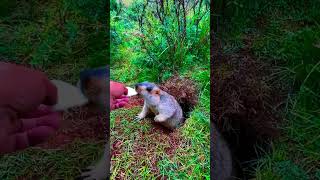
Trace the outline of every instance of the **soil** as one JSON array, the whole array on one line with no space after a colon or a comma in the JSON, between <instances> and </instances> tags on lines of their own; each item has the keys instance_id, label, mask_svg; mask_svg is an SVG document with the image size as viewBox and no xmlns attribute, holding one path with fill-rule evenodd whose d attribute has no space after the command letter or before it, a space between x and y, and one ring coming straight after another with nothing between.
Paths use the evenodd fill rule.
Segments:
<instances>
[{"instance_id":1,"label":"soil","mask_svg":"<svg viewBox=\"0 0 320 180\"><path fill-rule=\"evenodd\" d=\"M177 149L181 147L181 143L183 143L183 140L180 135L180 131L178 128L174 131L169 130L159 124L155 122L150 119L146 119L145 121L141 121L141 123L152 123L152 128L146 132L141 131L138 133L138 137L139 141L133 143L132 147L134 156L136 162L138 162L142 159L146 159L146 158L150 159L151 163L151 172L156 175L159 175L156 179L167 179L167 177L160 176L160 169L159 169L157 165L159 160L162 158L154 154L158 151L157 149L159 144L164 147L164 151L170 158L175 154ZM112 149L111 151L112 157L117 157L121 156L123 142L117 139L112 145ZM129 102L124 108L129 109L138 106L143 106L143 100L137 96L129 97ZM126 169L122 169L115 179L123 179ZM116 117L115 124L120 123L121 117ZM114 130L121 134L123 132L119 127L118 129ZM132 120L132 117L127 117L127 119ZM147 118L152 118L152 116L147 116Z\"/></svg>"},{"instance_id":2,"label":"soil","mask_svg":"<svg viewBox=\"0 0 320 180\"><path fill-rule=\"evenodd\" d=\"M90 106L84 106L84 107L72 109L64 113L62 127L57 131L55 135L46 142L37 146L46 149L54 149L61 148L77 139L81 139L83 141L99 141L104 139L106 131L105 124L106 119L104 115L93 110L92 111ZM145 133L140 132L139 135L142 141L146 138L152 139L152 142L137 142L133 144L134 152L137 162L141 158L147 158L148 154L157 151L156 147L159 144L163 144L165 152L169 157L173 156L178 148L181 147L182 139L179 130L171 131L152 121L152 129ZM122 108L130 109L139 106L143 107L143 99L137 96L129 97L129 103ZM117 139L112 145L111 155L116 157L121 156L122 142ZM157 164L160 159L155 155L151 160L152 164L151 171L155 174L161 174ZM120 122L120 117L116 117L116 123ZM166 177L159 177L156 179L166 179ZM141 123L150 123L148 120ZM121 178L121 172L117 178ZM132 119L132 117L128 117L128 119ZM119 129L119 133L121 133L121 129Z\"/></svg>"},{"instance_id":3,"label":"soil","mask_svg":"<svg viewBox=\"0 0 320 180\"><path fill-rule=\"evenodd\" d=\"M216 39L212 49L212 57L211 66L213 69L211 76L211 99L213 105L211 111L213 119L211 119L228 142L232 151L235 155L236 159L243 163L257 158L257 152L254 145L259 144L266 152L268 149L268 144L269 140L279 137L280 132L277 126L280 122L279 109L274 108L279 106L285 97L282 93L282 89L271 84L268 79L271 73L272 65L269 61L256 58L251 51L252 43L251 36L244 39L245 46L237 52L233 54L224 54L222 51L222 45Z\"/></svg>"},{"instance_id":4,"label":"soil","mask_svg":"<svg viewBox=\"0 0 320 180\"><path fill-rule=\"evenodd\" d=\"M104 140L106 131L105 124L106 119L103 114L95 113L97 112L90 111L90 107L86 106L79 108L75 108L69 111L64 113L63 118L63 122L61 127L54 136L50 138L47 142L40 144L37 146L46 149L54 149L63 147L65 145L72 143L76 139L80 139L84 141L95 141Z\"/></svg>"},{"instance_id":5,"label":"soil","mask_svg":"<svg viewBox=\"0 0 320 180\"><path fill-rule=\"evenodd\" d=\"M137 97L139 96L132 96L130 97L129 98L129 102L123 107L126 109L130 109L136 106L142 106L144 101L142 100L144 99Z\"/></svg>"},{"instance_id":6,"label":"soil","mask_svg":"<svg viewBox=\"0 0 320 180\"><path fill-rule=\"evenodd\" d=\"M133 154L134 162L138 162L142 159L150 159L151 163L150 169L152 174L159 175L156 179L168 179L160 174L160 170L158 167L158 163L161 159L161 156L156 155L157 149L159 144L164 147L164 152L171 158L176 152L178 148L180 148L183 141L181 137L178 129L175 131L170 131L164 128L160 124L152 123L153 124L152 128L145 133L139 131L138 137L139 141L133 143L132 147L133 149ZM123 142L117 140L113 143L111 152L113 157L117 157L121 156L122 146ZM126 169L122 169L119 174L114 179L124 179L123 175L120 174L125 174ZM141 123L150 123L146 121Z\"/></svg>"},{"instance_id":7,"label":"soil","mask_svg":"<svg viewBox=\"0 0 320 180\"><path fill-rule=\"evenodd\" d=\"M83 106L85 107L75 108L70 110L64 113L61 127L54 136L44 143L37 145L39 147L46 149L52 149L61 148L66 145L72 143L76 139L80 139L84 141L97 141L104 140L106 131L105 124L106 119L103 114L100 114L93 110L92 110L90 106ZM134 107L143 105L143 99L136 97L138 96L134 96L129 98L129 103L123 108L129 109ZM119 146L119 142L115 142L113 146L115 147ZM159 129L163 128L159 125L155 125ZM113 153L117 153L116 151Z\"/></svg>"}]
</instances>

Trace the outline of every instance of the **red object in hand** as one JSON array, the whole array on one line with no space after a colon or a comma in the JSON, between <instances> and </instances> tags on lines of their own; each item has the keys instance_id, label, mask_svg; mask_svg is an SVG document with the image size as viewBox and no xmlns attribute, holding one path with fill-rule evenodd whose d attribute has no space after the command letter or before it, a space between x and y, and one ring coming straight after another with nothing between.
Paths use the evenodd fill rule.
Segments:
<instances>
[{"instance_id":1,"label":"red object in hand","mask_svg":"<svg viewBox=\"0 0 320 180\"><path fill-rule=\"evenodd\" d=\"M8 63L0 62L0 154L8 153L34 145L42 142L51 136L59 126L59 122L61 118L61 114L57 112L51 112L49 108L45 106L41 107L40 104L51 105L57 104L57 90L44 73L18 65Z\"/></svg>"},{"instance_id":2,"label":"red object in hand","mask_svg":"<svg viewBox=\"0 0 320 180\"><path fill-rule=\"evenodd\" d=\"M124 84L118 82L110 81L110 104L111 110L112 110L123 107L126 103L127 104L129 99L128 98L126 95L128 94L128 90L125 86Z\"/></svg>"}]
</instances>

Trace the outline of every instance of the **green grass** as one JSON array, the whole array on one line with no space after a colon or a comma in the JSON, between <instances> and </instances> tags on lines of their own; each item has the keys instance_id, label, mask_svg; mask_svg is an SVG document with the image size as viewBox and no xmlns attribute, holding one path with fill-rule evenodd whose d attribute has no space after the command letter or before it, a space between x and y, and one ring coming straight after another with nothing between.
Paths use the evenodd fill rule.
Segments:
<instances>
[{"instance_id":1,"label":"green grass","mask_svg":"<svg viewBox=\"0 0 320 180\"><path fill-rule=\"evenodd\" d=\"M203 99L192 113L185 125L175 132L170 134L163 134L161 130L154 128L150 121L153 120L149 118L139 121L134 120L135 116L140 112L142 107L137 107L130 109L121 109L111 112L111 144L117 147L115 152L121 152L118 156L112 158L112 178L116 177L120 177L124 178L133 177L141 179L153 179L164 176L170 179L206 178L210 178L209 172L210 162L209 151L210 145L209 113L208 109L204 110ZM179 144L174 148L174 152L168 153L167 148L173 148L172 142ZM120 141L122 145L117 146Z\"/></svg>"},{"instance_id":2,"label":"green grass","mask_svg":"<svg viewBox=\"0 0 320 180\"><path fill-rule=\"evenodd\" d=\"M81 173L81 170L96 162L101 157L104 146L104 141L98 141L88 142L78 138L71 143L59 149L44 149L36 147L31 147L21 151L6 155L0 157L0 179L6 180L13 179L17 179L18 177L28 179L73 179ZM71 83L76 83L78 79L78 74L83 64L64 63L60 65L51 67L45 70L45 71L49 76L51 78L64 80Z\"/></svg>"},{"instance_id":3,"label":"green grass","mask_svg":"<svg viewBox=\"0 0 320 180\"><path fill-rule=\"evenodd\" d=\"M187 179L204 178L209 179L209 116L209 109L210 105L209 94L209 17L207 1L203 2L201 8L197 8L203 16L197 28L194 23L197 18L196 14L190 13L187 18L187 40L182 40L176 26L177 22L172 13L167 16L170 26L161 27L155 17L149 11L147 19L151 25L151 32L145 32L148 50L142 46L140 41L136 34L139 28L135 20L140 1L132 4L137 5L124 10L125 15L117 16L115 11L111 11L111 35L112 39L111 50L111 79L129 84L147 80L160 83L177 73L183 76L192 78L198 84L200 101L183 127L173 134L168 135L162 134L160 130L153 131L154 126L147 120L138 122L132 120L140 110L141 106L130 110L122 109L111 112L111 140L121 142L121 156L113 159L113 173L124 178L134 176L143 179L151 179L157 176L166 176L172 179ZM105 1L94 2L87 0L79 0L47 1L43 3L33 0L29 1L2 1L0 8L10 5L11 10L0 9L0 57L16 63L30 64L45 71L50 77L67 81L73 83L77 81L79 71L85 67L94 67L107 64L109 59L106 47L107 38L106 25ZM82 142L80 140L69 145L64 150L46 150L35 148L29 148L23 151L1 157L0 179L10 179L21 176L31 179L39 177L46 179L70 179L80 173L80 169L95 161L103 148L99 142L91 143ZM165 34L171 34L175 44L169 44L165 38ZM169 5L167 10L173 11ZM116 121L119 116L121 121ZM113 8L117 7L113 4Z\"/></svg>"},{"instance_id":4,"label":"green grass","mask_svg":"<svg viewBox=\"0 0 320 180\"><path fill-rule=\"evenodd\" d=\"M105 65L109 62L107 44L106 13L105 11L106 1L70 0L55 1L55 0L44 1L30 0L26 1L8 0L0 1L0 59L21 64L29 64L46 72L50 78L60 79L75 84L79 77L80 70L84 68ZM71 179L80 174L80 170L90 165L98 159L103 149L103 142L84 142L80 139L63 148L64 149L50 150L36 148L31 148L8 155L0 156L0 179L15 179L18 177L23 177L27 179Z\"/></svg>"},{"instance_id":5,"label":"green grass","mask_svg":"<svg viewBox=\"0 0 320 180\"><path fill-rule=\"evenodd\" d=\"M200 21L198 34L195 33L195 28L192 24L196 17L193 13L189 12L187 34L187 40L179 39L180 34L176 31L177 23L173 14L168 13L165 18L170 22L168 25L162 25L156 17L150 13L151 6L146 8L145 18L147 22L143 27L147 31L143 31L144 37L140 37L141 30L136 19L140 14L142 10L141 2L137 1L126 7L122 7L122 12L111 11L111 36L113 39L111 46L111 79L122 82L129 85L139 82L147 81L160 83L173 76L177 75L190 78L195 81L199 90L199 103L193 110L183 126L172 133L166 134L151 124L152 119L148 118L141 121L134 121L135 116L141 111L142 107L137 107L130 109L119 109L111 112L111 144L115 145L113 152L119 154L112 158L113 173L112 177L124 178L133 177L139 179L155 179L158 177L166 177L169 179L210 179L210 112L210 98L209 33L209 13ZM170 45L167 35L168 31L170 37L176 42ZM147 47L143 46L141 39L145 41ZM167 9L169 12L173 7ZM202 13L206 12L204 7Z\"/></svg>"},{"instance_id":6,"label":"green grass","mask_svg":"<svg viewBox=\"0 0 320 180\"><path fill-rule=\"evenodd\" d=\"M268 83L273 85L280 83L287 91L288 98L285 103L286 105L283 111L283 122L280 126L283 136L278 140L274 141L272 152L266 152L258 162L258 168L252 173L257 175L257 179L315 179L319 178L320 161L319 156L320 139L318 133L320 129L319 113L320 105L319 95L320 87L319 81L320 73L320 49L315 46L320 40L320 24L319 13L320 3L317 1L292 1L286 0L278 1L273 3L262 0L259 2L247 1L241 6L238 13L244 16L236 16L236 12L233 14L229 12L230 17L228 25L224 25L229 31L225 32L219 37L225 41L227 52L232 53L236 53L241 46L242 37L249 36L252 41L252 49L254 54L258 60L266 61L273 65L273 74L271 74Z\"/></svg>"},{"instance_id":7,"label":"green grass","mask_svg":"<svg viewBox=\"0 0 320 180\"><path fill-rule=\"evenodd\" d=\"M132 176L137 178L146 179L153 179L158 176L165 176L171 179L186 179L203 178L210 179L210 174L209 170L210 164L209 150L210 140L210 129L209 125L210 117L209 111L210 107L210 86L209 65L202 64L194 67L192 71L183 68L179 71L181 76L189 77L195 81L200 89L199 96L199 104L195 107L186 123L175 135L180 137L179 142L180 143L173 155L169 155L165 153L164 148L170 146L168 141L162 143L161 137L169 138L157 131L152 130L153 125L150 122L151 119L140 121L133 121L134 117L140 112L142 107L133 108L129 110L125 109L114 110L111 114L111 144L117 140L122 142L122 155L113 158L113 177L122 173L122 177L128 177ZM156 79L146 75L149 71L140 70L134 65L134 52L131 51L127 56L133 59L127 58L123 59L123 63L118 66L111 67L111 79L116 79L129 84L146 80L153 81ZM145 148L139 157L135 157L135 151L134 146L141 146ZM158 170L155 172L151 171L154 166ZM151 163L157 159L156 166ZM119 122L115 124L117 117ZM138 77L138 72L141 72Z\"/></svg>"},{"instance_id":8,"label":"green grass","mask_svg":"<svg viewBox=\"0 0 320 180\"><path fill-rule=\"evenodd\" d=\"M64 148L60 149L45 150L40 148L33 147L28 149L11 154L6 155L0 158L0 178L4 180L11 179L15 179L19 177L23 177L27 179L33 179L37 178L44 179L72 179L80 174L82 169L92 164L90 163L97 161L100 157L102 153L104 143L102 142L91 143L87 142L82 142L78 139Z\"/></svg>"},{"instance_id":9,"label":"green grass","mask_svg":"<svg viewBox=\"0 0 320 180\"><path fill-rule=\"evenodd\" d=\"M71 0L39 2L34 0L28 1L17 1L3 1L2 7L10 6L13 9L6 11L2 11L0 18L0 36L2 40L0 43L0 56L14 62L30 64L38 68L46 69L54 64L73 63L85 62L86 66L94 67L105 64L109 62L106 43L107 41L106 20L106 14L104 11L105 2L93 2L86 0L77 1Z\"/></svg>"},{"instance_id":10,"label":"green grass","mask_svg":"<svg viewBox=\"0 0 320 180\"><path fill-rule=\"evenodd\" d=\"M320 49L313 46L319 39L319 27L302 27L295 31L290 31L290 29L284 29L285 33L279 33L271 35L265 37L261 39L257 38L255 51L258 56L270 57L270 59L279 63L282 69L278 71L278 75L276 78L283 82L286 81L285 85L291 89L292 93L289 94L287 112L284 116L285 120L282 126L285 133L285 140L278 143L289 143L285 149L289 155L287 159L281 161L274 159L268 159L275 165L274 172L284 179L293 179L292 175L297 179L308 179L308 176L315 177L315 173L320 169L319 159L320 155L318 150L320 146L320 140L318 134L320 127L319 114L320 102L317 93L320 87L318 79L320 74L319 68L320 56ZM283 173L291 169L290 173ZM274 153L278 153L277 148ZM277 28L281 29L280 24Z\"/></svg>"}]
</instances>

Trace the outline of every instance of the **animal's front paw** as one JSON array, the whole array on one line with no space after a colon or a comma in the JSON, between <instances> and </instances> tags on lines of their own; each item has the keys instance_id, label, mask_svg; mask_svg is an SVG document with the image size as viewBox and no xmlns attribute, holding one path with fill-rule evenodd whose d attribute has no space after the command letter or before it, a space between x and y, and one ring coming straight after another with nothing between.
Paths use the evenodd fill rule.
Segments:
<instances>
[{"instance_id":1,"label":"animal's front paw","mask_svg":"<svg viewBox=\"0 0 320 180\"><path fill-rule=\"evenodd\" d=\"M103 180L107 179L108 176L106 168L102 168L97 166L91 166L87 168L83 170L83 171L80 176L75 179L77 180Z\"/></svg>"},{"instance_id":2,"label":"animal's front paw","mask_svg":"<svg viewBox=\"0 0 320 180\"><path fill-rule=\"evenodd\" d=\"M142 118L138 116L137 115L134 119L134 120L139 121L143 119L144 118Z\"/></svg>"},{"instance_id":3,"label":"animal's front paw","mask_svg":"<svg viewBox=\"0 0 320 180\"><path fill-rule=\"evenodd\" d=\"M137 115L136 117L135 115L134 120L137 121L141 120Z\"/></svg>"},{"instance_id":4,"label":"animal's front paw","mask_svg":"<svg viewBox=\"0 0 320 180\"><path fill-rule=\"evenodd\" d=\"M139 121L145 118L145 115L140 113L140 114L135 117L135 120Z\"/></svg>"},{"instance_id":5,"label":"animal's front paw","mask_svg":"<svg viewBox=\"0 0 320 180\"><path fill-rule=\"evenodd\" d=\"M163 117L159 115L157 115L156 117L155 115L154 121L157 122L163 122L167 120Z\"/></svg>"}]
</instances>

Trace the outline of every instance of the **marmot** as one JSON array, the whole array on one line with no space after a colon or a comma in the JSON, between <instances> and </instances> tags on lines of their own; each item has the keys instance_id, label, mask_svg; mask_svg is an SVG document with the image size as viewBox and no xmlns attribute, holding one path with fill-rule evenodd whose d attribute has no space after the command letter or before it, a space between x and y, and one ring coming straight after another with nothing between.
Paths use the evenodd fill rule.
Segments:
<instances>
[{"instance_id":1,"label":"marmot","mask_svg":"<svg viewBox=\"0 0 320 180\"><path fill-rule=\"evenodd\" d=\"M158 122L167 128L172 130L182 125L184 120L183 113L181 107L174 97L166 92L162 90L156 85L153 83L145 82L135 84L135 89L138 94L138 96L144 98L144 105L141 113L136 117L140 120L146 117L149 112L155 113L154 122Z\"/></svg>"},{"instance_id":2,"label":"marmot","mask_svg":"<svg viewBox=\"0 0 320 180\"><path fill-rule=\"evenodd\" d=\"M107 88L108 88L107 84L109 80L109 69L107 65L106 67L102 67L90 69L83 70L80 74L80 79L77 84L78 88L80 88L82 93L87 97L89 101L98 107L101 112L105 112L109 106L108 107L109 103L107 101ZM110 178L110 152L109 154L110 142L107 134L106 133L106 142L103 155L98 162L98 163L83 170L80 176L75 179L92 179L101 180ZM108 131L110 127L108 121L106 124L106 128Z\"/></svg>"},{"instance_id":3,"label":"marmot","mask_svg":"<svg viewBox=\"0 0 320 180\"><path fill-rule=\"evenodd\" d=\"M109 74L109 69L106 67L100 67L98 68L89 69L83 70L80 74L80 79L77 84L78 88L80 88L82 93L88 98L90 102L97 106L102 112L105 112L108 107L109 103L106 101L108 100L107 95L107 90L108 86L107 86Z\"/></svg>"},{"instance_id":4,"label":"marmot","mask_svg":"<svg viewBox=\"0 0 320 180\"><path fill-rule=\"evenodd\" d=\"M211 129L210 158L210 162L211 162L210 166L211 176L218 180L234 180L243 179L242 174L242 172L240 166L234 157L234 156L228 144L218 130L215 125L214 122L211 122Z\"/></svg>"}]
</instances>

